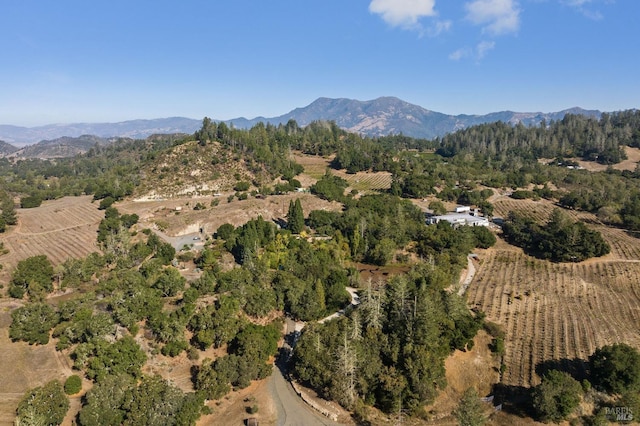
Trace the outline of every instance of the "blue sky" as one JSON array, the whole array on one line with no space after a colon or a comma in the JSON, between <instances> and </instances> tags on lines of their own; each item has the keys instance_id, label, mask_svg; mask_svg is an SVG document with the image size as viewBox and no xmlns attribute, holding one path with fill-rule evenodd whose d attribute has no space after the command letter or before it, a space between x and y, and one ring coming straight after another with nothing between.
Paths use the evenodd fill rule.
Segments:
<instances>
[{"instance_id":1,"label":"blue sky","mask_svg":"<svg viewBox=\"0 0 640 426\"><path fill-rule=\"evenodd\" d=\"M224 1L70 0L0 0L0 123L30 126L52 123L99 122L178 116L221 119L279 115L323 97L368 100L391 95L434 111L455 114L480 114L502 110L552 112L575 106L610 111L640 107L640 2L636 0L231 0Z\"/></svg>"}]
</instances>

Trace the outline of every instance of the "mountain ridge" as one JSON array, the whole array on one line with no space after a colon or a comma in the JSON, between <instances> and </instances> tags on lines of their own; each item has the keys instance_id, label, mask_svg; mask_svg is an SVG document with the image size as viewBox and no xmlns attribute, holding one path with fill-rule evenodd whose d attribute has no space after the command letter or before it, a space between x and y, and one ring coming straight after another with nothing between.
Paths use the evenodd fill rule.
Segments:
<instances>
[{"instance_id":1,"label":"mountain ridge","mask_svg":"<svg viewBox=\"0 0 640 426\"><path fill-rule=\"evenodd\" d=\"M474 125L498 121L506 122L512 124L537 125L543 120L549 121L562 119L567 113L580 114L600 118L601 112L597 110L587 110L577 107L551 113L502 111L481 115L463 114L453 115L432 111L392 96L385 96L367 101L361 101L352 99L320 97L305 107L299 107L277 117L256 117L252 119L241 117L228 120L212 119L218 122L222 121L240 128L249 128L259 122L271 123L275 125L284 124L293 118L301 127L318 120L335 121L338 126L346 130L373 137L402 133L407 136L430 139ZM63 137L79 137L83 135L92 135L102 138L122 137L133 138L145 138L153 134L183 133L190 134L199 129L202 121L183 117L171 117L167 118L131 120L113 123L85 123L55 124L33 127L24 127L8 125L0 125L0 138L13 146L22 146Z\"/></svg>"}]
</instances>

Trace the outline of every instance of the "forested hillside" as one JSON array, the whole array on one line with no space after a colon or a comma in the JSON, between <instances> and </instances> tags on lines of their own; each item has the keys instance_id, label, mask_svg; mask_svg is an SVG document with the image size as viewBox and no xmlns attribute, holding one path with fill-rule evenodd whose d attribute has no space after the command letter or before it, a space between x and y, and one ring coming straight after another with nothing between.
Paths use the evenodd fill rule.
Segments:
<instances>
[{"instance_id":1,"label":"forested hillside","mask_svg":"<svg viewBox=\"0 0 640 426\"><path fill-rule=\"evenodd\" d=\"M55 342L55 347L91 385L76 420L82 425L115 424L192 424L215 405L204 402L219 399L271 374L285 318L306 322L291 359L291 376L353 412L358 421L366 421L370 406L390 416L398 412L429 419L425 409L446 386L445 359L456 350L471 351L477 331L483 327L494 333L492 347L498 356L504 355L504 336L454 291L470 252L496 244L494 232L484 227L425 225L425 212L412 202L429 197L429 209L440 213L453 203L472 205L491 218L497 192L520 198L547 199L567 208L596 212L597 226L616 225L637 232L640 221L640 170L593 172L565 166L564 158L577 156L613 164L621 158L621 146L639 146L640 114L632 111L603 116L599 121L574 116L532 129L500 123L476 126L437 140L418 140L402 136L366 138L340 130L334 123L315 122L301 129L294 121L278 126L260 124L243 131L205 118L201 129L191 136L158 136L142 140L122 140L69 159L0 161L0 233L16 228L18 199L22 208L37 208L43 200L90 193L105 215L95 235L98 252L54 266L45 254L19 261L5 289L17 304L11 315L10 339L39 345ZM238 226L226 223L207 235L198 250L188 245L179 252L151 227L142 226L139 215L118 211L118 201L148 194L178 194L186 187L211 195L215 181L229 194L226 204L251 198L284 205L279 195L296 190L303 167L294 161L292 151L332 158L331 166L351 173L364 170L391 172L394 178L388 190L346 192L347 182L328 170L307 189L316 197L340 203L341 211L311 210L292 198L279 220L269 221L258 216ZM511 214L504 227L504 239L541 258L571 263L608 253L611 248L590 223L577 222L557 211L543 224L538 216ZM22 422L37 417L56 424L68 407L64 390L76 385L52 382L28 392L16 411ZM144 368L161 357L165 360L180 358L191 366L191 382L181 388ZM543 390L561 388L567 379L552 373L544 378L535 404L541 418L557 420L573 410L553 412ZM397 266L396 272L375 280L362 280L358 265ZM638 385L633 380L618 387L622 398L631 398ZM194 208L216 214L219 198L206 205L194 199ZM594 384L610 390L608 373L593 376ZM347 286L358 288L361 305L352 305ZM198 268L188 277L177 266L188 263ZM42 394L56 395L53 409ZM338 319L316 322L338 311ZM64 300L50 301L64 290ZM593 364L605 363L597 352Z\"/></svg>"}]
</instances>

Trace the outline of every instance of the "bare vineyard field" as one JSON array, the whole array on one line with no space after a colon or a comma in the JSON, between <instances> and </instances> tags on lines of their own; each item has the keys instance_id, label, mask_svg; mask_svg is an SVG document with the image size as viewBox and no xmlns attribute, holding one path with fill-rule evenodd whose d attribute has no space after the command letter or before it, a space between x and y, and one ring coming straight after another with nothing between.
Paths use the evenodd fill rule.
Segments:
<instances>
[{"instance_id":1,"label":"bare vineyard field","mask_svg":"<svg viewBox=\"0 0 640 426\"><path fill-rule=\"evenodd\" d=\"M640 261L640 239L633 236L624 230L610 227L601 223L594 214L577 210L562 209L574 220L584 222L592 229L599 231L611 247L611 253L599 259L587 261L588 262L596 262L606 260L617 260L629 262L633 262ZM494 203L496 217L497 216L507 217L510 211L515 211L526 215L541 223L547 220L553 209L557 207L551 202L547 200L531 201L533 200L519 200L503 197Z\"/></svg>"},{"instance_id":2,"label":"bare vineyard field","mask_svg":"<svg viewBox=\"0 0 640 426\"><path fill-rule=\"evenodd\" d=\"M343 170L338 170L330 169L331 173L344 179L350 184L348 190L354 189L358 191L364 191L386 189L390 188L391 184L391 173L387 172L359 172L352 174L347 173ZM324 175L333 157L324 157L300 154L293 155L293 157L297 163L301 164L304 168L304 172L298 178L304 186L310 186Z\"/></svg>"},{"instance_id":3,"label":"bare vineyard field","mask_svg":"<svg viewBox=\"0 0 640 426\"><path fill-rule=\"evenodd\" d=\"M640 348L640 241L621 230L607 227L598 223L594 216L587 213L568 211L575 220L583 220L591 227L600 231L612 247L612 254L580 263L553 263L533 258L502 241L482 254L482 263L468 291L468 302L486 312L488 319L502 325L506 334L505 342L506 350L505 362L507 369L501 381L506 385L529 387L540 383L539 373L550 367L575 371L579 375L585 373L585 362L595 349L604 345L621 342ZM510 209L529 214L539 220L544 220L554 207L549 201L539 201L502 199L496 202L496 215L507 215Z\"/></svg>"},{"instance_id":4,"label":"bare vineyard field","mask_svg":"<svg viewBox=\"0 0 640 426\"><path fill-rule=\"evenodd\" d=\"M54 265L60 264L70 257L80 258L99 250L96 244L96 236L98 225L103 216L103 212L97 209L98 203L91 203L92 197L88 196L81 197L66 197L56 200L44 202L40 207L31 209L17 209L18 225L4 234L0 234L0 239L9 252L0 258L0 262L4 267L0 274L0 283L7 283L11 272L19 261L32 256L46 254Z\"/></svg>"}]
</instances>

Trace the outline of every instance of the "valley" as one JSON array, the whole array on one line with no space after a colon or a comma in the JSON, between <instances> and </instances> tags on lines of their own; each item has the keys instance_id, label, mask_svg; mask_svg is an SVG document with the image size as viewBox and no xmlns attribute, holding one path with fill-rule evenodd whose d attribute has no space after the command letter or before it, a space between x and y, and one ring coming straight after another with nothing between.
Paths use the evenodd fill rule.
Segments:
<instances>
[{"instance_id":1,"label":"valley","mask_svg":"<svg viewBox=\"0 0 640 426\"><path fill-rule=\"evenodd\" d=\"M263 424L281 424L284 404L304 406L274 369L285 338L284 323L295 320L307 322L290 359L288 372L313 399L334 407L342 424L386 424L399 418L411 425L455 423L462 398L471 387L479 397L495 397L479 409L491 424L514 424L526 413L526 425L544 419L530 398L550 371L561 372L585 387L583 399L595 404L628 403L599 386L589 359L600 349L622 344L640 350L640 245L635 235L638 148L626 146L617 153L627 158L604 170L584 164L582 170L548 164L512 152L491 158L492 147L445 139L436 151L432 143L401 138L376 141L343 133L332 124L317 123L305 129L259 126L246 132L210 122L192 137L123 142L83 157L34 161L28 173L21 162L0 164L7 187L0 200L4 230L0 233L3 294L0 327L4 364L16 366L16 373L1 375L0 424L10 424L26 391L77 374L82 377L82 392L69 395L70 407L63 424L94 424L88 419L105 408L91 398L121 380L142 404L158 392L167 392L190 424L239 424L253 416ZM519 213L544 235L576 250L582 245L581 235L602 236L607 254L577 262L560 262L506 237L497 223L513 224ZM453 210L459 203L501 220L487 227L425 225L429 213ZM568 418L585 420L597 415L593 404L590 411L573 412ZM501 123L468 132L510 132ZM361 305L351 306L346 288L356 287ZM123 417L134 418L137 414L115 400ZM517 174L500 162L523 162ZM132 360L125 368L117 363L124 352ZM312 413L317 424L333 424ZM470 261L473 266L469 281L464 279ZM316 322L339 311L331 321Z\"/></svg>"}]
</instances>

